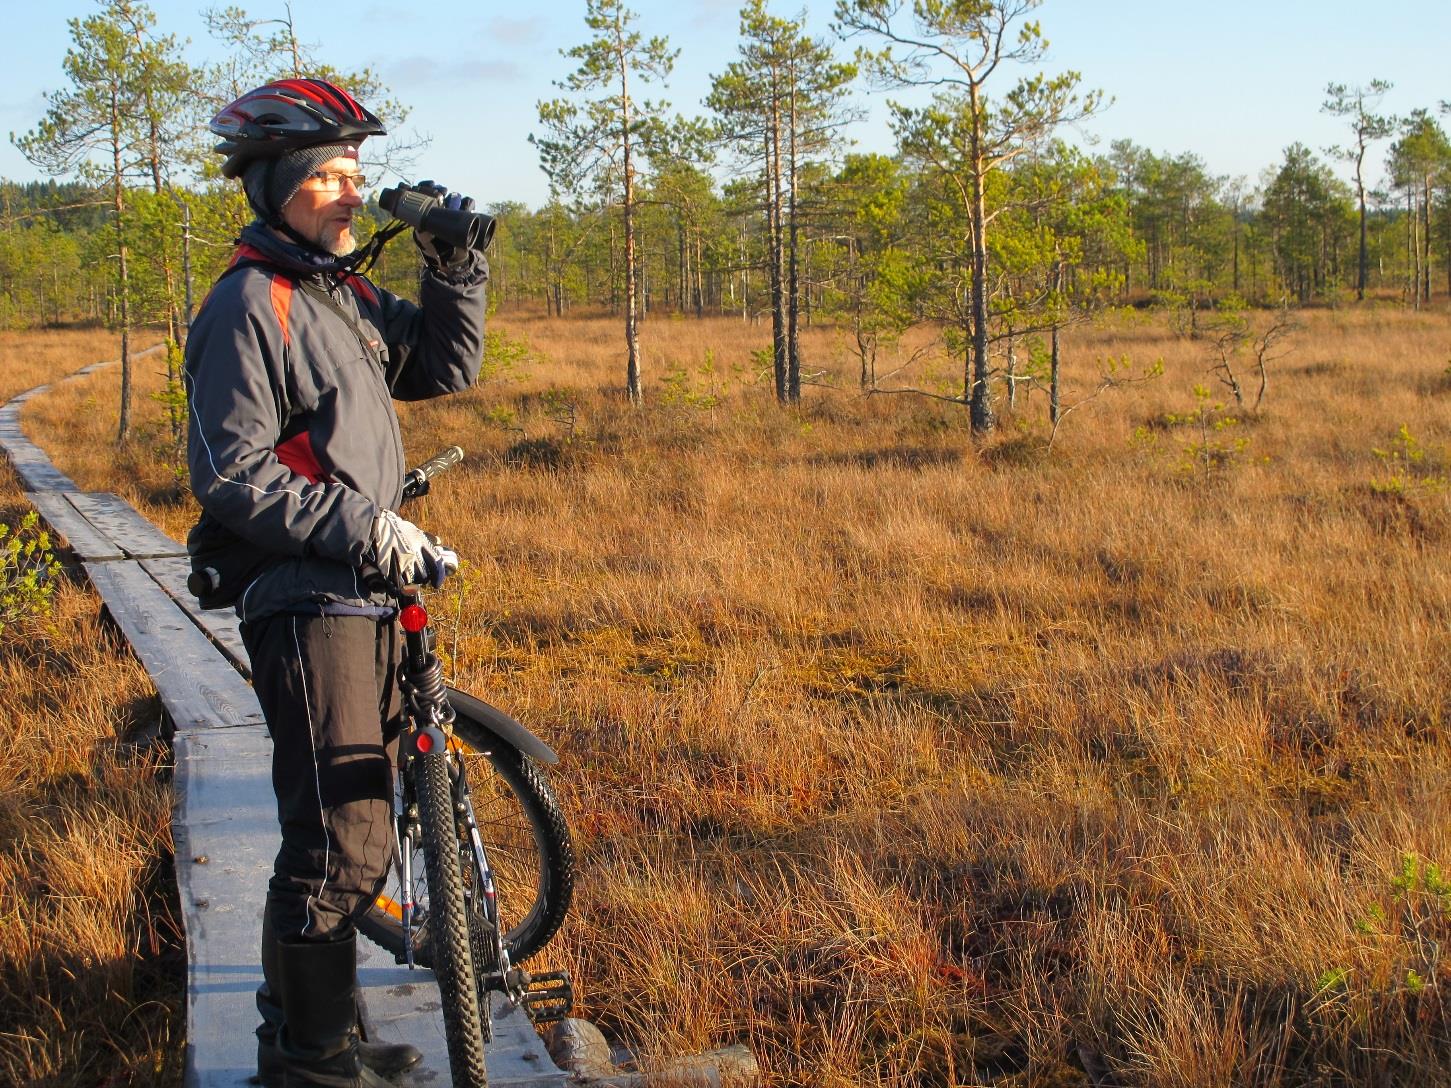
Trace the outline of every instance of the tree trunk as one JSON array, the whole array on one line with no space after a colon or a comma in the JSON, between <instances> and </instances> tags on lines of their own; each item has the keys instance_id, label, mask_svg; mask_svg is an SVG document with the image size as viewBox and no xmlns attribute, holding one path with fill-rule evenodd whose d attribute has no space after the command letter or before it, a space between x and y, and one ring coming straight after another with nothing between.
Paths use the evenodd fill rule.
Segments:
<instances>
[{"instance_id":1,"label":"tree trunk","mask_svg":"<svg viewBox=\"0 0 1451 1088\"><path fill-rule=\"evenodd\" d=\"M1407 256L1408 292L1413 308L1419 310L1421 301L1419 283L1420 245L1418 235L1418 218L1415 212L1414 201L1414 187L1408 183L1407 188Z\"/></svg>"},{"instance_id":2,"label":"tree trunk","mask_svg":"<svg viewBox=\"0 0 1451 1088\"><path fill-rule=\"evenodd\" d=\"M971 188L972 205L970 215L972 229L971 286L971 369L967 389L970 405L971 427L975 436L991 432L995 423L989 379L987 298L987 263L984 158L982 147L982 112L978 88L974 85L971 89L971 108L973 113L970 130Z\"/></svg>"},{"instance_id":3,"label":"tree trunk","mask_svg":"<svg viewBox=\"0 0 1451 1088\"><path fill-rule=\"evenodd\" d=\"M705 303L705 284L703 270L703 245L700 232L697 231L695 241L695 275L696 275L694 300L696 318L702 319Z\"/></svg>"},{"instance_id":4,"label":"tree trunk","mask_svg":"<svg viewBox=\"0 0 1451 1088\"><path fill-rule=\"evenodd\" d=\"M618 52L621 98L621 122L624 182L624 257L626 281L625 302L625 331L627 347L627 363L626 390L628 399L635 404L642 403L641 365L637 323L636 264L634 221L634 170L630 137L630 105L628 93L626 59L623 51ZM618 37L622 32L617 14L616 32Z\"/></svg>"},{"instance_id":5,"label":"tree trunk","mask_svg":"<svg viewBox=\"0 0 1451 1088\"><path fill-rule=\"evenodd\" d=\"M120 136L121 117L118 88L113 84L110 94L113 165L113 206L116 219L116 234L118 253L118 279L121 339L120 359L121 363L121 385L117 440L118 444L124 443L129 439L132 378L129 338L130 327L128 258L124 220L125 208Z\"/></svg>"},{"instance_id":6,"label":"tree trunk","mask_svg":"<svg viewBox=\"0 0 1451 1088\"><path fill-rule=\"evenodd\" d=\"M1236 208L1234 219L1233 246L1233 268L1232 279L1233 289L1236 294L1240 294L1241 281L1240 266L1241 232L1238 212Z\"/></svg>"},{"instance_id":7,"label":"tree trunk","mask_svg":"<svg viewBox=\"0 0 1451 1088\"><path fill-rule=\"evenodd\" d=\"M797 143L796 74L793 66L788 103L788 151L787 168L789 224L788 259L787 341L788 363L787 395L790 403L799 404L801 397L801 367L799 343L800 299L799 266L799 228L797 210Z\"/></svg>"},{"instance_id":8,"label":"tree trunk","mask_svg":"<svg viewBox=\"0 0 1451 1088\"><path fill-rule=\"evenodd\" d=\"M1423 301L1429 304L1431 300L1432 270L1431 225L1431 212L1433 200L1432 175L1428 174L1424 176L1422 203L1422 236L1423 253L1421 264Z\"/></svg>"},{"instance_id":9,"label":"tree trunk","mask_svg":"<svg viewBox=\"0 0 1451 1088\"><path fill-rule=\"evenodd\" d=\"M1050 380L1049 408L1050 412L1050 422L1056 426L1061 418L1060 382L1061 366L1060 343L1060 327L1054 323L1051 332Z\"/></svg>"},{"instance_id":10,"label":"tree trunk","mask_svg":"<svg viewBox=\"0 0 1451 1088\"><path fill-rule=\"evenodd\" d=\"M749 323L749 268L746 262L746 238L744 228L738 234L742 284L741 295L741 310L743 323Z\"/></svg>"},{"instance_id":11,"label":"tree trunk","mask_svg":"<svg viewBox=\"0 0 1451 1088\"><path fill-rule=\"evenodd\" d=\"M774 386L778 403L788 403L787 364L788 349L784 297L784 247L783 243L781 153L779 99L773 89L771 122L767 132L767 189L770 279L772 314Z\"/></svg>"},{"instance_id":12,"label":"tree trunk","mask_svg":"<svg viewBox=\"0 0 1451 1088\"><path fill-rule=\"evenodd\" d=\"M1356 161L1355 179L1357 188L1359 220L1359 236L1357 286L1357 301L1364 301L1368 274L1367 214L1365 190L1362 175L1362 165L1365 150L1363 144Z\"/></svg>"}]
</instances>

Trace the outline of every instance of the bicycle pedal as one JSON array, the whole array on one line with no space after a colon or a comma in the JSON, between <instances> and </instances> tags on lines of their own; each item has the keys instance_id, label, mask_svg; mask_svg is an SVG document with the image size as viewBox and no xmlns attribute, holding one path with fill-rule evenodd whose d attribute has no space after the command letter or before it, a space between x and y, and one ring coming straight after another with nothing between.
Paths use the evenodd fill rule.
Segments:
<instances>
[{"instance_id":1,"label":"bicycle pedal","mask_svg":"<svg viewBox=\"0 0 1451 1088\"><path fill-rule=\"evenodd\" d=\"M558 1021L567 1017L572 1010L574 999L574 992L568 971L556 971L530 975L520 1002L532 1022L536 1024Z\"/></svg>"}]
</instances>

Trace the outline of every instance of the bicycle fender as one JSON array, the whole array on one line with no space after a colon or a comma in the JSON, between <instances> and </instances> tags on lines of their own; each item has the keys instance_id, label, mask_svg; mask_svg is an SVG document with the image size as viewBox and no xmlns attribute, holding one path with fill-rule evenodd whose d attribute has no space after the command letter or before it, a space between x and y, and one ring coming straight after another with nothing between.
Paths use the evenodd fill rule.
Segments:
<instances>
[{"instance_id":1,"label":"bicycle fender","mask_svg":"<svg viewBox=\"0 0 1451 1088\"><path fill-rule=\"evenodd\" d=\"M420 756L432 752L441 752L445 750L446 740L444 733L436 727L430 725L421 727L405 735L405 742L409 747L406 754Z\"/></svg>"},{"instance_id":2,"label":"bicycle fender","mask_svg":"<svg viewBox=\"0 0 1451 1088\"><path fill-rule=\"evenodd\" d=\"M458 715L467 717L494 734L502 740L536 761L548 765L556 765L559 761L557 754L546 744L515 719L474 696L449 686L447 690L449 703Z\"/></svg>"}]
</instances>

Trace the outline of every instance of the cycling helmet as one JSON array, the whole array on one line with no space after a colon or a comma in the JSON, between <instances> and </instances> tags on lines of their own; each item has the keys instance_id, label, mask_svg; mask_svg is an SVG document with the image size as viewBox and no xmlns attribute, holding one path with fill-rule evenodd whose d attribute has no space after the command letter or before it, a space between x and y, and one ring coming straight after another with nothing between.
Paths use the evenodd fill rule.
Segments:
<instances>
[{"instance_id":1,"label":"cycling helmet","mask_svg":"<svg viewBox=\"0 0 1451 1088\"><path fill-rule=\"evenodd\" d=\"M250 163L262 159L274 159L301 148L334 143L357 143L369 136L387 134L381 122L345 91L329 81L306 78L280 80L246 93L216 114L208 128L223 140L213 150L227 156L221 171L228 178L240 177Z\"/></svg>"}]
</instances>

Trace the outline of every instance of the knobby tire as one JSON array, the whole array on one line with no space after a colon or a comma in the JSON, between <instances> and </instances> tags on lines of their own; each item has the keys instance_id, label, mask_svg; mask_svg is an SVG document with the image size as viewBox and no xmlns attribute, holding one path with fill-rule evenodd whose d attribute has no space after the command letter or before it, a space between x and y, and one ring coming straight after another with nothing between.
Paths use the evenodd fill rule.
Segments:
<instances>
[{"instance_id":1,"label":"knobby tire","mask_svg":"<svg viewBox=\"0 0 1451 1088\"><path fill-rule=\"evenodd\" d=\"M473 948L460 861L460 844L447 759L442 751L416 757L414 769L422 844L425 859L430 905L432 966L438 983L453 1083L462 1088L483 1088L487 1085L481 1000L472 955Z\"/></svg>"},{"instance_id":2,"label":"knobby tire","mask_svg":"<svg viewBox=\"0 0 1451 1088\"><path fill-rule=\"evenodd\" d=\"M562 925L572 897L575 863L571 837L561 809L540 768L526 756L471 719L460 717L454 724L454 736L461 746L454 756L466 764L476 819L495 875L504 942L512 963L517 966L544 947ZM397 914L381 902L358 923L363 933L401 961L404 954L402 927ZM431 926L425 924L425 935L415 934L415 960L423 966L432 965ZM401 900L401 893L394 891L392 898Z\"/></svg>"}]
</instances>

